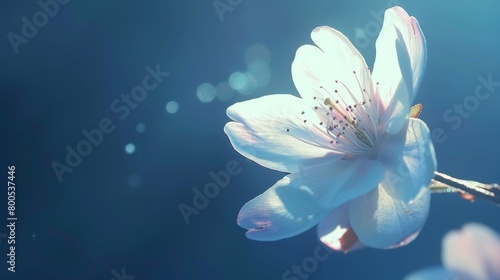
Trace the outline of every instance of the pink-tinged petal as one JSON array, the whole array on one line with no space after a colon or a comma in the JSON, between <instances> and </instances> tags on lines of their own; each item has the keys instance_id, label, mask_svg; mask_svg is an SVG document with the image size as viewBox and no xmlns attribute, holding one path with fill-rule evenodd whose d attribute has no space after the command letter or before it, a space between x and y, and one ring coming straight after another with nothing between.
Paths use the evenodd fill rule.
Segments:
<instances>
[{"instance_id":1,"label":"pink-tinged petal","mask_svg":"<svg viewBox=\"0 0 500 280\"><path fill-rule=\"evenodd\" d=\"M500 236L486 226L479 224L471 223L464 226L461 230L448 233L443 240L443 246L442 257L444 266L450 270L461 272L465 274L470 275L477 280L496 279L500 279Z\"/></svg>"},{"instance_id":2,"label":"pink-tinged petal","mask_svg":"<svg viewBox=\"0 0 500 280\"><path fill-rule=\"evenodd\" d=\"M359 239L365 245L375 248L385 249L393 247L407 241L408 237L418 233L423 226L427 218L430 204L430 190L426 187L421 188L419 193L415 196L413 200L408 201L404 193L390 191L388 186L385 186L381 183L378 188L368 194L356 199L351 202L350 212L351 224Z\"/></svg>"},{"instance_id":3,"label":"pink-tinged petal","mask_svg":"<svg viewBox=\"0 0 500 280\"><path fill-rule=\"evenodd\" d=\"M396 133L401 129L405 118L407 118L410 106L414 99L423 76L426 63L426 42L417 20L413 17L411 17L400 7L393 7L385 12L383 25L379 36L376 43L376 56L372 78L379 96L384 106L385 110L382 120L387 123L389 133Z\"/></svg>"},{"instance_id":4,"label":"pink-tinged petal","mask_svg":"<svg viewBox=\"0 0 500 280\"><path fill-rule=\"evenodd\" d=\"M434 176L434 173L437 169L437 162L434 149L431 138L430 132L427 126L422 120L410 118L398 134L388 135L382 142L377 159L383 163L386 169L384 179L382 183L388 192L395 196L407 201L411 200L417 195L421 188L427 187Z\"/></svg>"},{"instance_id":5,"label":"pink-tinged petal","mask_svg":"<svg viewBox=\"0 0 500 280\"><path fill-rule=\"evenodd\" d=\"M420 231L418 231L410 235L403 240L397 244L393 245L387 248L389 249L393 249L405 246L407 245L416 239L420 233Z\"/></svg>"},{"instance_id":6,"label":"pink-tinged petal","mask_svg":"<svg viewBox=\"0 0 500 280\"><path fill-rule=\"evenodd\" d=\"M318 236L323 243L333 250L345 252L356 250L364 247L359 241L355 233L350 226L349 211L349 203L346 203L330 211L320 223L317 228Z\"/></svg>"},{"instance_id":7,"label":"pink-tinged petal","mask_svg":"<svg viewBox=\"0 0 500 280\"><path fill-rule=\"evenodd\" d=\"M276 94L234 104L227 109L228 116L236 122L229 122L224 129L236 151L263 166L272 169L285 172L293 172L299 170L299 164L309 164L324 157L331 158L339 158L343 155L337 155L331 150L321 147L322 141L329 144L330 139L323 139L321 135L311 132L308 127L304 125L304 118L307 114L308 122L321 122L315 119L316 115L314 111L304 103L301 99L291 95L283 94Z\"/></svg>"},{"instance_id":8,"label":"pink-tinged petal","mask_svg":"<svg viewBox=\"0 0 500 280\"><path fill-rule=\"evenodd\" d=\"M322 26L312 30L311 37L317 46L307 45L302 46L297 50L295 58L292 64L292 77L296 87L303 99L309 102L313 102L317 98L323 102L327 97L334 101L338 100L343 107L350 105L361 104L364 100L369 104L365 105L375 107L376 102L373 97L373 91L370 72L363 57L347 38L343 34L336 30L326 26Z\"/></svg>"},{"instance_id":9,"label":"pink-tinged petal","mask_svg":"<svg viewBox=\"0 0 500 280\"><path fill-rule=\"evenodd\" d=\"M302 188L307 189L317 200L320 206L330 209L337 207L344 203L369 192L374 189L383 178L384 168L380 162L361 158L353 160L337 160L303 167L300 171L290 176L300 184Z\"/></svg>"},{"instance_id":10,"label":"pink-tinged petal","mask_svg":"<svg viewBox=\"0 0 500 280\"><path fill-rule=\"evenodd\" d=\"M431 268L424 269L411 274L404 278L404 280L474 280L476 279L446 269L442 267L433 267Z\"/></svg>"},{"instance_id":11,"label":"pink-tinged petal","mask_svg":"<svg viewBox=\"0 0 500 280\"><path fill-rule=\"evenodd\" d=\"M265 192L244 205L240 211L237 222L242 227L248 229L246 236L251 239L262 241L273 241L282 239L292 237L305 231L312 227L322 220L328 211L322 208L318 205L316 200L309 191L301 187L297 180L291 180L290 175L286 176Z\"/></svg>"}]
</instances>

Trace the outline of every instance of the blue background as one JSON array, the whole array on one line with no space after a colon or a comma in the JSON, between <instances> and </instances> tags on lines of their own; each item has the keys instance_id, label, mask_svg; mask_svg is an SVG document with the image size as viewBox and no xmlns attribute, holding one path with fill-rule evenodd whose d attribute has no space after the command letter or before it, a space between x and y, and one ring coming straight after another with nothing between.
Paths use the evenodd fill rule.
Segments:
<instances>
[{"instance_id":1,"label":"blue background","mask_svg":"<svg viewBox=\"0 0 500 280\"><path fill-rule=\"evenodd\" d=\"M428 53L427 70L416 101L425 105L421 117L431 129L442 128L448 137L446 141L435 144L439 170L453 176L485 182L499 182L499 87L455 129L443 117L444 112L474 94L480 75L500 82L500 2L492 0L466 1L352 1L347 4L343 1L245 0L220 18L211 1L95 1L70 1L26 44L21 44L16 55L7 37L9 31L21 35L22 17L31 18L41 8L36 1L3 1L0 7L0 113L1 148L0 169L5 171L2 186L6 186L8 165L16 165L16 216L16 274L6 272L7 240L0 239L0 279L117 279L112 272L123 270L136 279L281 279L284 272L312 255L319 243L314 228L294 238L273 242L258 242L247 239L236 223L237 213L244 203L264 191L284 175L248 161L233 150L223 131L227 118L224 110L235 102L271 93L296 93L289 70L296 50L302 44L311 43L309 33L315 26L328 25L339 30L352 40L363 37L367 43L357 45L369 65L373 66L375 37L367 26L381 28L376 15L397 2L418 19L427 39ZM307 279L398 279L415 270L440 263L441 239L445 233L470 221L482 222L500 232L499 208L482 200L471 203L454 194L437 194L433 196L429 219L419 238L408 246L394 250L366 249L348 254L332 253ZM270 53L270 82L249 95L235 93L229 100L204 103L197 98L197 87L204 83L216 84L226 81L233 72L246 70L245 51L254 44L264 45ZM65 173L60 183L50 165L55 161L64 163L67 145L74 147L84 138L80 130L97 128L102 118L110 118L116 127L71 173ZM186 224L178 209L180 203L192 205L193 188L201 189L212 180L208 173L224 170L229 160L237 161L242 170L210 203ZM157 66L171 74L121 121L110 109L110 103L142 82L146 66ZM6 187L1 187L0 233L6 233ZM179 111L172 115L164 109L169 100L179 103ZM123 148L129 143L135 143L136 151L128 155ZM138 122L147 126L143 133L136 132Z\"/></svg>"}]
</instances>

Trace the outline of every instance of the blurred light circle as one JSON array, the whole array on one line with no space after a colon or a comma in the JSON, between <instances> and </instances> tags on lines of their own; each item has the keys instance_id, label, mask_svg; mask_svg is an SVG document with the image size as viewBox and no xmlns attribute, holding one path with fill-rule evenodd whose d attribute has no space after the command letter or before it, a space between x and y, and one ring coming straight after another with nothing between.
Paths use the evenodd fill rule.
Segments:
<instances>
[{"instance_id":1,"label":"blurred light circle","mask_svg":"<svg viewBox=\"0 0 500 280\"><path fill-rule=\"evenodd\" d=\"M128 176L127 180L128 186L132 188L136 188L140 186L142 181L140 176L136 174L132 174Z\"/></svg>"},{"instance_id":2,"label":"blurred light circle","mask_svg":"<svg viewBox=\"0 0 500 280\"><path fill-rule=\"evenodd\" d=\"M270 80L270 70L268 64L261 60L255 60L253 61L247 65L247 76L250 77L250 82L253 86L258 87L263 87L267 86Z\"/></svg>"},{"instance_id":3,"label":"blurred light circle","mask_svg":"<svg viewBox=\"0 0 500 280\"><path fill-rule=\"evenodd\" d=\"M254 84L256 83L255 80L256 79L252 76L248 74L250 73L245 73L245 75L248 81L247 85L248 86L243 89L239 90L238 92L243 95L248 95L253 94L256 88Z\"/></svg>"},{"instance_id":4,"label":"blurred light circle","mask_svg":"<svg viewBox=\"0 0 500 280\"><path fill-rule=\"evenodd\" d=\"M134 153L136 148L134 144L132 143L130 143L126 145L125 147L125 151L127 154L131 154Z\"/></svg>"},{"instance_id":5,"label":"blurred light circle","mask_svg":"<svg viewBox=\"0 0 500 280\"><path fill-rule=\"evenodd\" d=\"M231 74L229 78L229 85L235 90L240 91L240 92L245 90L248 86L248 79L245 74L244 74L240 72L235 72Z\"/></svg>"},{"instance_id":6,"label":"blurred light circle","mask_svg":"<svg viewBox=\"0 0 500 280\"><path fill-rule=\"evenodd\" d=\"M178 110L179 109L179 105L178 103L174 101L171 101L166 104L166 111L171 114L175 114Z\"/></svg>"},{"instance_id":7,"label":"blurred light circle","mask_svg":"<svg viewBox=\"0 0 500 280\"><path fill-rule=\"evenodd\" d=\"M145 131L146 127L144 123L138 123L136 126L136 131L140 133L143 133Z\"/></svg>"},{"instance_id":8,"label":"blurred light circle","mask_svg":"<svg viewBox=\"0 0 500 280\"><path fill-rule=\"evenodd\" d=\"M229 84L228 82L221 82L216 86L217 94L217 98L222 101L226 101L231 99L233 97L234 93L233 89L232 88Z\"/></svg>"},{"instance_id":9,"label":"blurred light circle","mask_svg":"<svg viewBox=\"0 0 500 280\"><path fill-rule=\"evenodd\" d=\"M259 60L263 61L267 64L269 63L271 58L271 54L268 48L261 44L255 44L247 48L247 49L245 53L245 60L247 64L248 64L255 60Z\"/></svg>"},{"instance_id":10,"label":"blurred light circle","mask_svg":"<svg viewBox=\"0 0 500 280\"><path fill-rule=\"evenodd\" d=\"M213 85L208 83L203 83L205 84L201 84L197 89L197 93L196 93L198 98L201 102L208 103L212 102L216 95L216 89Z\"/></svg>"}]
</instances>

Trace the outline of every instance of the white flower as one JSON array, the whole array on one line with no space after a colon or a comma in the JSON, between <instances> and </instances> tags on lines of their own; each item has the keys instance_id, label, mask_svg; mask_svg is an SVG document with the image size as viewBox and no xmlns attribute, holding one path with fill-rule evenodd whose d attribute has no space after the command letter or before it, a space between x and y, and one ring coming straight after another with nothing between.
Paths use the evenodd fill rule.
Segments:
<instances>
[{"instance_id":1,"label":"white flower","mask_svg":"<svg viewBox=\"0 0 500 280\"><path fill-rule=\"evenodd\" d=\"M442 259L445 267L438 267L426 269L415 273L404 279L408 280L430 280L457 279L464 280L468 279L473 280L491 280L500 279L500 236L489 228L483 225L474 223L464 225L460 231L454 231L450 232L444 237L442 247Z\"/></svg>"},{"instance_id":2,"label":"white flower","mask_svg":"<svg viewBox=\"0 0 500 280\"><path fill-rule=\"evenodd\" d=\"M285 94L276 94L234 104L226 110L228 115L234 121L226 124L225 131L234 147L239 153L265 167L279 171L290 173L265 192L244 205L238 216L238 224L247 229L247 238L268 241L291 237L305 231L319 223L318 233L321 240L336 250L348 250L359 243L376 248L388 248L405 244L415 238L425 222L429 210L430 194L428 186L436 168L436 160L428 129L423 121L409 117L410 105L413 101L422 78L426 60L426 46L424 37L416 20L399 7L394 7L386 11L382 29L376 44L377 54L372 74L361 55L347 38L337 30L324 26L314 29L311 36L317 46L305 45L298 49L292 65L292 76L301 98Z\"/></svg>"}]
</instances>

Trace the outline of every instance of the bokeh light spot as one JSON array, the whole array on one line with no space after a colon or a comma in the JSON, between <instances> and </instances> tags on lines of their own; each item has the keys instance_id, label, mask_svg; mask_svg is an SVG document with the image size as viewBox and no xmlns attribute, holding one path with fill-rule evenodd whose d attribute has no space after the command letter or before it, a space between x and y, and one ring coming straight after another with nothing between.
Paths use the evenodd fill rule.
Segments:
<instances>
[{"instance_id":1,"label":"bokeh light spot","mask_svg":"<svg viewBox=\"0 0 500 280\"><path fill-rule=\"evenodd\" d=\"M233 89L242 92L240 91L245 91L248 87L248 79L246 75L240 72L235 72L231 74L229 78L229 84Z\"/></svg>"},{"instance_id":2,"label":"bokeh light spot","mask_svg":"<svg viewBox=\"0 0 500 280\"><path fill-rule=\"evenodd\" d=\"M134 153L136 148L134 144L132 143L128 143L125 147L125 152L128 154L132 154Z\"/></svg>"},{"instance_id":3,"label":"bokeh light spot","mask_svg":"<svg viewBox=\"0 0 500 280\"><path fill-rule=\"evenodd\" d=\"M249 77L251 82L253 86L258 87L263 87L267 86L269 82L271 77L269 67L267 63L261 60L254 60L247 65L247 77Z\"/></svg>"},{"instance_id":4,"label":"bokeh light spot","mask_svg":"<svg viewBox=\"0 0 500 280\"><path fill-rule=\"evenodd\" d=\"M146 127L144 123L138 123L136 126L136 131L139 133L143 133L145 131Z\"/></svg>"},{"instance_id":5,"label":"bokeh light spot","mask_svg":"<svg viewBox=\"0 0 500 280\"><path fill-rule=\"evenodd\" d=\"M166 111L171 114L175 114L178 110L179 108L179 104L177 102L173 101L169 101L166 105Z\"/></svg>"},{"instance_id":6,"label":"bokeh light spot","mask_svg":"<svg viewBox=\"0 0 500 280\"><path fill-rule=\"evenodd\" d=\"M261 44L255 44L249 47L248 47L245 53L245 60L247 64L248 64L255 60L259 60L263 61L267 64L269 63L271 58L271 54L268 48Z\"/></svg>"},{"instance_id":7,"label":"bokeh light spot","mask_svg":"<svg viewBox=\"0 0 500 280\"><path fill-rule=\"evenodd\" d=\"M196 92L197 97L201 102L208 103L212 102L216 95L216 89L213 85L208 83L203 83L205 84L201 84L197 89L197 94Z\"/></svg>"}]
</instances>

